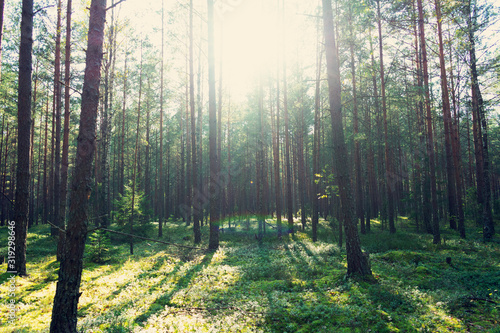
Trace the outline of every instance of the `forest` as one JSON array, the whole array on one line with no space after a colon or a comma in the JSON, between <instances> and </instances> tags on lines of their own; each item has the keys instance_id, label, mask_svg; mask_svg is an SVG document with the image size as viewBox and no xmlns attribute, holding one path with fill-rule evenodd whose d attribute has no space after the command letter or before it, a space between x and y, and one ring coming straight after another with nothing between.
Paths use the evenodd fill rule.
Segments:
<instances>
[{"instance_id":1,"label":"forest","mask_svg":"<svg viewBox=\"0 0 500 333\"><path fill-rule=\"evenodd\" d=\"M33 332L500 332L500 84L500 6L492 0L308 0L0 0L0 332Z\"/></svg>"}]
</instances>

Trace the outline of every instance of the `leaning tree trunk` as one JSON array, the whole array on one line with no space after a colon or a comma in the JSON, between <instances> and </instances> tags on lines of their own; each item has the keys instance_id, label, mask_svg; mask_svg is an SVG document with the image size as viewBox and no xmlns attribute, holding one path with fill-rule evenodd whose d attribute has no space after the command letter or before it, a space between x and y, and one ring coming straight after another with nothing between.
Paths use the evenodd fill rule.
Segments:
<instances>
[{"instance_id":1,"label":"leaning tree trunk","mask_svg":"<svg viewBox=\"0 0 500 333\"><path fill-rule=\"evenodd\" d=\"M92 0L90 11L86 64L83 89L80 122L80 130L78 138L74 173L71 188L69 218L65 244L59 272L59 276L53 306L50 333L77 333L77 310L80 294L80 286L83 267L83 258L88 222L87 217L88 199L90 195L92 167L95 147L96 122L99 99L99 88L103 50L104 30L106 11L106 0Z\"/></svg>"},{"instance_id":2,"label":"leaning tree trunk","mask_svg":"<svg viewBox=\"0 0 500 333\"><path fill-rule=\"evenodd\" d=\"M16 178L17 186L15 194L14 216L15 246L15 261L12 266L9 261L7 270L12 271L21 276L27 275L26 268L26 245L29 202L30 164L30 147L31 121L31 94L32 54L33 10L33 0L23 0L22 5L21 32L21 38L19 54L19 69L18 100L18 142L17 171Z\"/></svg>"},{"instance_id":3,"label":"leaning tree trunk","mask_svg":"<svg viewBox=\"0 0 500 333\"><path fill-rule=\"evenodd\" d=\"M371 271L367 255L362 252L356 222L356 215L354 209L354 201L351 194L351 178L349 166L346 162L347 160L347 149L344 138L342 112L341 107L341 88L340 73L338 51L336 45L333 23L333 14L330 0L322 0L323 8L323 15L327 69L329 92L330 109L333 135L333 143L335 158L334 166L339 187L339 192L342 208L343 220L345 225L346 237L347 261L348 266L347 271L347 276L358 274L362 276L371 276Z\"/></svg>"}]
</instances>

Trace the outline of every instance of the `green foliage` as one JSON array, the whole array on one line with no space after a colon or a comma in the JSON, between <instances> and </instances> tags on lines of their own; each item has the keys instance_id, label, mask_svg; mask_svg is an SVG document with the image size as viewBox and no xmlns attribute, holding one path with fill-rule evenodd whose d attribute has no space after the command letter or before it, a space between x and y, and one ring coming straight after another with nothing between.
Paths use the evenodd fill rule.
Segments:
<instances>
[{"instance_id":1,"label":"green foliage","mask_svg":"<svg viewBox=\"0 0 500 333\"><path fill-rule=\"evenodd\" d=\"M118 198L115 202L115 209L112 213L114 220L120 227L128 223L130 217L132 205L132 190L131 186L125 186L125 194L118 194ZM145 208L147 205L143 191L136 189L134 195L134 220L138 220L144 223L145 212Z\"/></svg>"},{"instance_id":2,"label":"green foliage","mask_svg":"<svg viewBox=\"0 0 500 333\"><path fill-rule=\"evenodd\" d=\"M110 247L116 248L115 260L109 260L106 265L86 264L82 278L82 296L79 306L79 330L87 332L356 332L496 332L500 298L500 247L494 242L486 244L472 239L462 240L453 234L446 234L446 244L432 245L432 237L400 229L394 236L382 231L375 220L370 234L360 236L366 250L370 251L371 265L376 281L372 283L345 278L346 252L327 242L329 229L327 221L320 220L318 242L312 243L310 234L300 232L277 239L269 236L260 244L252 237L244 237L244 225L233 225L234 232L221 233L221 247L215 253L171 247L147 241L136 241L135 255L129 256L128 242L113 238ZM49 228L42 226L31 228L28 237L28 270L30 274L17 288L18 299L23 305L18 312L19 323L8 331L32 332L45 330L49 326L51 304L57 276L58 263L55 259L55 245L48 236ZM192 232L182 221L166 222L164 231L172 243L190 244L184 238ZM156 230L147 228L142 231L150 238L155 238ZM0 293L6 292L7 284L1 284ZM6 229L0 228L0 237L5 235ZM206 225L202 230L205 236L209 230ZM452 257L450 266L446 261L446 257Z\"/></svg>"},{"instance_id":3,"label":"green foliage","mask_svg":"<svg viewBox=\"0 0 500 333\"><path fill-rule=\"evenodd\" d=\"M318 198L323 199L330 197L337 196L339 191L338 186L335 182L335 177L333 173L331 168L327 165L323 169L321 174L315 174L315 183L321 185L324 189L324 194L318 193Z\"/></svg>"},{"instance_id":4,"label":"green foliage","mask_svg":"<svg viewBox=\"0 0 500 333\"><path fill-rule=\"evenodd\" d=\"M90 261L96 263L101 264L105 262L109 258L110 242L107 232L101 229L99 229L92 233L89 237L89 243L87 246L87 251Z\"/></svg>"}]
</instances>

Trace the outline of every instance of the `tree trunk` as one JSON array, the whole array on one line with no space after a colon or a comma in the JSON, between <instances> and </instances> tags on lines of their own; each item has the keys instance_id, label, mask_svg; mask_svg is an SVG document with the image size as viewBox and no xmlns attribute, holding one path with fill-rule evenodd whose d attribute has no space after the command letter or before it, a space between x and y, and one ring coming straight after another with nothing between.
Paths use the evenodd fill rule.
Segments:
<instances>
[{"instance_id":1,"label":"tree trunk","mask_svg":"<svg viewBox=\"0 0 500 333\"><path fill-rule=\"evenodd\" d=\"M475 135L477 134L477 140L474 140L477 146L476 151L476 165L479 165L477 173L477 188L478 196L482 195L482 202L480 202L482 225L483 223L483 237L485 241L491 240L495 233L493 217L492 216L491 201L490 166L488 146L488 138L487 121L484 108L483 100L478 79L477 63L474 34L477 27L477 18L476 7L472 11L472 6L476 6L475 1L473 5L470 0L468 1L468 25L469 49L472 87L472 111L475 116L475 125L477 128Z\"/></svg>"},{"instance_id":2,"label":"tree trunk","mask_svg":"<svg viewBox=\"0 0 500 333\"><path fill-rule=\"evenodd\" d=\"M445 140L447 179L448 203L449 224L451 229L457 229L457 225L458 211L456 193L456 183L454 159L453 159L452 130L452 120L450 106L448 86L446 70L446 65L444 55L444 47L442 33L441 10L439 0L435 0L436 17L437 21L439 45L439 55L441 79L441 86L443 109L444 130Z\"/></svg>"},{"instance_id":3,"label":"tree trunk","mask_svg":"<svg viewBox=\"0 0 500 333\"><path fill-rule=\"evenodd\" d=\"M320 125L321 111L320 104L321 100L320 91L321 86L322 54L321 50L322 48L320 40L320 21L318 17L317 36L317 41L316 68L315 96L314 113L314 125L313 148L313 178L312 204L313 208L312 215L312 238L313 242L317 242L317 231L319 220L319 201L318 197L320 189L319 188L319 178L317 177L320 173L320 163L319 159L320 155Z\"/></svg>"},{"instance_id":4,"label":"tree trunk","mask_svg":"<svg viewBox=\"0 0 500 333\"><path fill-rule=\"evenodd\" d=\"M394 220L394 189L396 180L392 178L395 176L392 167L392 158L391 150L389 145L388 136L387 111L385 85L385 76L383 58L383 46L381 22L380 5L380 0L377 0L377 20L379 35L379 43L380 65L381 89L383 120L384 132L384 141L385 149L384 153L385 159L385 176L387 196L387 210L389 222L389 229L390 233L395 233L396 231Z\"/></svg>"},{"instance_id":5,"label":"tree trunk","mask_svg":"<svg viewBox=\"0 0 500 333\"><path fill-rule=\"evenodd\" d=\"M4 14L4 10L5 0L0 0L0 82L1 82L2 58L2 49L3 31Z\"/></svg>"},{"instance_id":6,"label":"tree trunk","mask_svg":"<svg viewBox=\"0 0 500 333\"><path fill-rule=\"evenodd\" d=\"M90 194L92 166L95 146L96 122L99 99L99 90L101 67L103 52L104 28L106 12L106 0L91 0L87 52L80 121L80 132L78 137L74 175L72 180L69 217L63 256L61 262L53 307L50 333L77 333L77 310L80 293L80 287L83 264L83 256L88 225L87 216L88 198Z\"/></svg>"},{"instance_id":7,"label":"tree trunk","mask_svg":"<svg viewBox=\"0 0 500 333\"><path fill-rule=\"evenodd\" d=\"M452 135L453 157L454 162L457 200L458 222L458 228L461 238L466 238L465 225L465 220L463 206L463 191L462 193L463 174L461 158L461 153L459 135L460 135L459 130L460 125L457 107L457 100L455 90L455 86L453 74L453 65L452 61L453 57L451 51L452 45L450 42L450 71L451 87L454 116L455 121L452 121L452 127L451 131Z\"/></svg>"},{"instance_id":8,"label":"tree trunk","mask_svg":"<svg viewBox=\"0 0 500 333\"><path fill-rule=\"evenodd\" d=\"M330 0L322 0L323 8L323 16L327 65L330 108L333 136L333 143L335 158L335 166L336 176L339 186L339 193L342 206L343 219L345 224L347 257L347 275L350 276L358 274L362 276L371 276L371 271L368 259L368 255L362 252L356 222L356 216L354 210L354 203L350 189L350 181L351 177L347 160L347 150L344 138L341 104L341 87L339 61L334 32L332 8Z\"/></svg>"},{"instance_id":9,"label":"tree trunk","mask_svg":"<svg viewBox=\"0 0 500 333\"><path fill-rule=\"evenodd\" d=\"M432 210L432 219L433 241L434 244L440 244L440 235L438 215L437 193L436 186L435 156L434 151L434 144L431 107L430 103L429 80L425 34L423 10L422 0L417 0L418 13L419 17L420 40L420 44L422 59L422 64L424 84L427 131L427 152L429 161L430 183Z\"/></svg>"},{"instance_id":10,"label":"tree trunk","mask_svg":"<svg viewBox=\"0 0 500 333\"><path fill-rule=\"evenodd\" d=\"M280 137L280 90L279 86L280 82L279 73L280 73L279 66L277 66L276 91L276 122L273 121L274 116L275 115L271 114L272 120L272 124L274 124L273 135L273 156L274 174L275 196L275 208L276 212L277 228L278 238L281 238L282 234L282 218L281 214L282 209L281 205L282 199L281 184L279 147ZM271 113L273 108L271 107Z\"/></svg>"},{"instance_id":11,"label":"tree trunk","mask_svg":"<svg viewBox=\"0 0 500 333\"><path fill-rule=\"evenodd\" d=\"M70 94L71 54L71 24L72 4L72 0L67 0L66 27L66 34L65 57L65 77L64 114L63 139L62 152L61 175L61 193L60 206L61 224L64 229L66 213L67 189L69 160L69 133L70 111ZM64 237L64 233L59 233L60 239Z\"/></svg>"},{"instance_id":12,"label":"tree trunk","mask_svg":"<svg viewBox=\"0 0 500 333\"><path fill-rule=\"evenodd\" d=\"M362 173L360 148L359 131L358 105L357 98L356 73L354 54L354 38L352 18L352 8L350 5L349 19L350 41L349 45L350 51L351 69L353 96L353 111L354 133L354 153L356 189L356 215L360 222L360 230L362 234L366 233L364 217L363 188L362 190Z\"/></svg>"},{"instance_id":13,"label":"tree trunk","mask_svg":"<svg viewBox=\"0 0 500 333\"><path fill-rule=\"evenodd\" d=\"M60 222L60 175L61 153L60 144L61 122L61 88L60 84L61 50L61 0L57 0L57 19L56 36L54 82L54 94L55 104L54 115L56 124L55 125L55 136L54 140L55 144L54 159L54 168L53 209L54 214L52 221L53 225L51 229L51 234L54 236L59 234Z\"/></svg>"},{"instance_id":14,"label":"tree trunk","mask_svg":"<svg viewBox=\"0 0 500 333\"><path fill-rule=\"evenodd\" d=\"M164 81L164 4L163 0L162 1L162 38L160 70L160 125L159 164L159 170L158 199L157 197L159 205L158 210L158 237L162 237L163 230L162 229L163 224L164 206L164 196L163 173L163 113Z\"/></svg>"},{"instance_id":15,"label":"tree trunk","mask_svg":"<svg viewBox=\"0 0 500 333\"><path fill-rule=\"evenodd\" d=\"M194 86L194 47L193 24L193 0L190 0L189 29L189 100L191 127L191 147L192 161L191 160L192 167L192 187L193 199L197 194L201 193L198 187L198 175L197 156L196 135L195 103ZM193 200L193 223L194 243L197 244L201 242L201 238L200 217L203 210L202 203Z\"/></svg>"},{"instance_id":16,"label":"tree trunk","mask_svg":"<svg viewBox=\"0 0 500 333\"><path fill-rule=\"evenodd\" d=\"M141 111L142 84L142 41L141 44L141 58L139 78L139 91L137 111L136 139L135 145L134 156L133 168L132 185L132 196L130 213L129 220L129 231L131 235L133 235L134 208L135 204L135 193L136 185L137 169L137 165L139 146L140 121ZM130 250L130 254L133 255L134 253L133 240L132 236L129 239Z\"/></svg>"},{"instance_id":17,"label":"tree trunk","mask_svg":"<svg viewBox=\"0 0 500 333\"><path fill-rule=\"evenodd\" d=\"M22 5L21 30L21 36L19 54L19 69L18 100L18 136L17 169L16 178L17 186L15 196L14 214L15 250L15 261L13 265L9 259L7 270L16 273L20 276L26 276L26 246L29 203L30 166L29 161L30 157L31 109L31 105L32 89L31 85L32 65L32 46L33 42L32 38L33 28L33 0L23 0Z\"/></svg>"},{"instance_id":18,"label":"tree trunk","mask_svg":"<svg viewBox=\"0 0 500 333\"><path fill-rule=\"evenodd\" d=\"M284 43L283 48L283 106L285 126L285 161L286 193L286 204L288 224L288 233L294 233L293 208L292 185L292 180L290 160L290 146L289 123L288 100L287 73L286 56L285 46ZM283 22L285 19L284 5L283 7Z\"/></svg>"},{"instance_id":19,"label":"tree trunk","mask_svg":"<svg viewBox=\"0 0 500 333\"><path fill-rule=\"evenodd\" d=\"M210 222L209 249L215 251L219 246L219 209L220 201L219 196L220 188L218 188L220 175L217 152L217 135L216 98L215 75L215 54L214 50L215 46L214 35L214 0L207 0L208 6L208 54L209 76L209 149L210 171L210 182L209 186L210 200Z\"/></svg>"}]
</instances>

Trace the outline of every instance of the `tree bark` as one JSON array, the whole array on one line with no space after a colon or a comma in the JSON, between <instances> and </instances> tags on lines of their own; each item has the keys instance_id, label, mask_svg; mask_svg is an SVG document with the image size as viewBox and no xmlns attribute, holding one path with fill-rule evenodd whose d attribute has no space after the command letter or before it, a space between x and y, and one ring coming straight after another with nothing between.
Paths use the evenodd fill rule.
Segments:
<instances>
[{"instance_id":1,"label":"tree bark","mask_svg":"<svg viewBox=\"0 0 500 333\"><path fill-rule=\"evenodd\" d=\"M59 271L59 275L53 307L50 333L77 333L77 310L80 293L80 286L83 267L83 257L88 223L87 218L88 198L90 194L92 166L95 146L96 122L99 99L99 89L102 59L103 55L104 28L106 12L106 0L92 0L90 10L86 65L83 89L79 132L74 173L71 189L69 219L63 255Z\"/></svg>"},{"instance_id":2,"label":"tree bark","mask_svg":"<svg viewBox=\"0 0 500 333\"><path fill-rule=\"evenodd\" d=\"M15 261L13 265L9 262L7 268L8 271L12 271L20 276L26 276L26 250L27 228L29 209L30 160L31 126L31 103L32 91L31 80L32 72L33 18L33 0L23 0L22 5L21 30L21 37L19 53L18 98L18 139L17 162L17 169L16 178L17 186L15 194L14 216L15 226Z\"/></svg>"}]
</instances>

